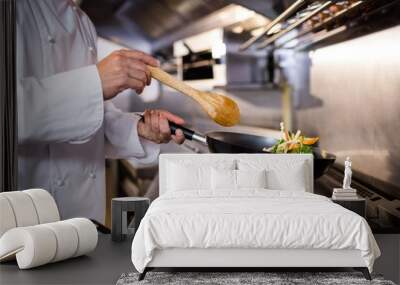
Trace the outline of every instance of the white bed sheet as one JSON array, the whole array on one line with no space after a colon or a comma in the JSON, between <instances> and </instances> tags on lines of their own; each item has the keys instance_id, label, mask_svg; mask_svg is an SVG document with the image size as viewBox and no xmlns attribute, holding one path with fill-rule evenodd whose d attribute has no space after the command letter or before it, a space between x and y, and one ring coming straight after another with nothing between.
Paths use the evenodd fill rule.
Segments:
<instances>
[{"instance_id":1,"label":"white bed sheet","mask_svg":"<svg viewBox=\"0 0 400 285\"><path fill-rule=\"evenodd\" d=\"M374 260L380 255L380 251L366 221L360 216L332 202L328 198L318 195L304 192L257 189L239 190L241 191L225 191L209 194L197 191L173 192L164 194L153 202L140 225L132 243L132 261L136 269L141 273L152 259L155 249L178 248L237 248L310 249L356 249L360 251L367 267L372 271Z\"/></svg>"}]
</instances>

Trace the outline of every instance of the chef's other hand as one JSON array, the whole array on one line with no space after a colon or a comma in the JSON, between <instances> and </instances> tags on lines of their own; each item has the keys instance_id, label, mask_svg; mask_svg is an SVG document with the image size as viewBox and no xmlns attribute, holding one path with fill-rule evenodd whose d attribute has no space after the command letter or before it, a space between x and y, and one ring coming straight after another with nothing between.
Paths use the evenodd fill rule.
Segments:
<instances>
[{"instance_id":1,"label":"chef's other hand","mask_svg":"<svg viewBox=\"0 0 400 285\"><path fill-rule=\"evenodd\" d=\"M159 144L164 143L168 143L172 139L175 143L180 144L184 143L185 138L181 129L176 130L175 135L172 135L170 129L168 121L181 125L185 123L183 119L167 111L161 110L146 110L143 115L145 115L143 119L139 121L138 126L138 132L141 137Z\"/></svg>"},{"instance_id":2,"label":"chef's other hand","mask_svg":"<svg viewBox=\"0 0 400 285\"><path fill-rule=\"evenodd\" d=\"M132 89L141 94L145 86L151 84L151 77L149 69L148 71L147 65L155 66L159 66L159 62L151 56L143 52L134 50L120 50L111 53L97 64L97 68L101 79L104 101L114 97L119 93L127 89Z\"/></svg>"}]
</instances>

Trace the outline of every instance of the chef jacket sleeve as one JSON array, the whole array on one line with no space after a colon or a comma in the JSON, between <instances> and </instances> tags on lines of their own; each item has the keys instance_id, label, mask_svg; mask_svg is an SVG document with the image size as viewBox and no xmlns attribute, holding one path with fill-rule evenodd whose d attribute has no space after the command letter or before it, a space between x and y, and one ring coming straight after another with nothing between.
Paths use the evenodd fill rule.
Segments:
<instances>
[{"instance_id":1,"label":"chef jacket sleeve","mask_svg":"<svg viewBox=\"0 0 400 285\"><path fill-rule=\"evenodd\" d=\"M120 158L136 160L141 163L145 164L154 162L158 157L160 150L160 146L157 144L142 138L138 135L137 126L140 118L137 114L123 112L114 106L112 102L108 101L104 103L105 107L104 124L106 142L106 156L109 158Z\"/></svg>"},{"instance_id":2,"label":"chef jacket sleeve","mask_svg":"<svg viewBox=\"0 0 400 285\"><path fill-rule=\"evenodd\" d=\"M32 77L18 78L17 88L18 100L18 135L19 143L42 142L84 142L91 138L103 124L104 109L104 105L101 82L96 65L90 65L85 67L56 74L46 78L40 79Z\"/></svg>"}]
</instances>

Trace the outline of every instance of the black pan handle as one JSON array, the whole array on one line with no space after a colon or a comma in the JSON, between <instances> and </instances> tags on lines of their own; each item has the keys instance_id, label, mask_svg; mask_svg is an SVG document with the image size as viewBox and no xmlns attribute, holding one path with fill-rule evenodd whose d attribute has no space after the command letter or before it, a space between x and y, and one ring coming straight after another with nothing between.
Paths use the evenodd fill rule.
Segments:
<instances>
[{"instance_id":1,"label":"black pan handle","mask_svg":"<svg viewBox=\"0 0 400 285\"><path fill-rule=\"evenodd\" d=\"M196 134L196 132L192 130L177 124L170 121L169 120L170 131L171 129L171 134L175 135L176 130L178 129L182 130L183 133L186 139L191 140L195 139L193 140L199 141L203 143L206 143L206 138L198 134ZM136 114L139 116L143 119L144 119L144 116L140 114Z\"/></svg>"},{"instance_id":2,"label":"black pan handle","mask_svg":"<svg viewBox=\"0 0 400 285\"><path fill-rule=\"evenodd\" d=\"M170 121L169 120L170 131L171 129L171 134L175 135L177 129L183 130L182 131L186 139L192 140L195 133L194 131L177 124Z\"/></svg>"}]
</instances>

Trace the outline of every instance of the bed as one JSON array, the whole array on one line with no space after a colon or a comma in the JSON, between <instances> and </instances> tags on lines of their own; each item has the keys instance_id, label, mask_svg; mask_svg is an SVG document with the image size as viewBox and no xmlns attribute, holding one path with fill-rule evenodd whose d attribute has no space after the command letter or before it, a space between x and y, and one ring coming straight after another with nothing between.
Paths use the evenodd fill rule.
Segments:
<instances>
[{"instance_id":1,"label":"bed","mask_svg":"<svg viewBox=\"0 0 400 285\"><path fill-rule=\"evenodd\" d=\"M154 268L189 267L234 267L241 271L245 268L296 267L351 267L362 271L366 278L370 279L374 261L381 254L366 220L360 216L332 202L327 198L313 193L313 155L223 154L162 154L159 162L160 184L160 197L153 202L142 221L137 231L132 244L132 261L136 269L141 273L138 279L143 279L147 271Z\"/></svg>"}]
</instances>

